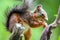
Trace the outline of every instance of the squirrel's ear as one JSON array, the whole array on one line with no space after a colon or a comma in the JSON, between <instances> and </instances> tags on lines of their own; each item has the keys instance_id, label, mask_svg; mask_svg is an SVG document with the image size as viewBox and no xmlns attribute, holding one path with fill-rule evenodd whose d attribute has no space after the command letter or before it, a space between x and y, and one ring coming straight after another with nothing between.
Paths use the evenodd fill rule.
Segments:
<instances>
[{"instance_id":1,"label":"squirrel's ear","mask_svg":"<svg viewBox=\"0 0 60 40\"><path fill-rule=\"evenodd\" d=\"M37 10L41 10L39 9L42 8L42 5L41 4L37 6Z\"/></svg>"},{"instance_id":2,"label":"squirrel's ear","mask_svg":"<svg viewBox=\"0 0 60 40\"><path fill-rule=\"evenodd\" d=\"M37 7L42 7L42 4L40 4L36 7L39 8Z\"/></svg>"},{"instance_id":3,"label":"squirrel's ear","mask_svg":"<svg viewBox=\"0 0 60 40\"><path fill-rule=\"evenodd\" d=\"M38 12L40 10L40 6L37 6L36 10L37 9Z\"/></svg>"}]
</instances>

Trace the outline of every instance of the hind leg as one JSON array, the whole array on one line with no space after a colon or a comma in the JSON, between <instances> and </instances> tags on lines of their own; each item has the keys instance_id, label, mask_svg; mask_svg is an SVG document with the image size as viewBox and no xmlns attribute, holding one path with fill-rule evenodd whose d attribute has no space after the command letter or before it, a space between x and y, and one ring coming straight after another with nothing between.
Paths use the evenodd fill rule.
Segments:
<instances>
[{"instance_id":1,"label":"hind leg","mask_svg":"<svg viewBox=\"0 0 60 40\"><path fill-rule=\"evenodd\" d=\"M25 40L30 40L31 36L31 28L29 28L24 34Z\"/></svg>"}]
</instances>

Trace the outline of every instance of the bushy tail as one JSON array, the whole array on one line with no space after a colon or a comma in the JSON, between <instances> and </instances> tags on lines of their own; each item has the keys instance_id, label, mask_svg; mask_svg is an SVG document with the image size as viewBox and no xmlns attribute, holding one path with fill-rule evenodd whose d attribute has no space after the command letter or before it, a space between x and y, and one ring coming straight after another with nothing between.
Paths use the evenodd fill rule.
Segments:
<instances>
[{"instance_id":1,"label":"bushy tail","mask_svg":"<svg viewBox=\"0 0 60 40\"><path fill-rule=\"evenodd\" d=\"M27 13L27 9L28 10L32 7L33 3L33 0L23 0L23 5L18 5L11 10L10 13L20 13L20 15L25 13L26 11Z\"/></svg>"},{"instance_id":2,"label":"bushy tail","mask_svg":"<svg viewBox=\"0 0 60 40\"><path fill-rule=\"evenodd\" d=\"M12 14L16 13L17 14L24 15L27 11L28 10L30 9L33 1L31 0L24 0L23 5L19 6L21 5L18 5L12 9L10 11L9 9L7 15L7 19L6 26L9 31L10 26L9 25L11 24L9 24Z\"/></svg>"},{"instance_id":3,"label":"bushy tail","mask_svg":"<svg viewBox=\"0 0 60 40\"><path fill-rule=\"evenodd\" d=\"M24 5L27 9L31 8L33 4L33 0L24 0Z\"/></svg>"}]
</instances>

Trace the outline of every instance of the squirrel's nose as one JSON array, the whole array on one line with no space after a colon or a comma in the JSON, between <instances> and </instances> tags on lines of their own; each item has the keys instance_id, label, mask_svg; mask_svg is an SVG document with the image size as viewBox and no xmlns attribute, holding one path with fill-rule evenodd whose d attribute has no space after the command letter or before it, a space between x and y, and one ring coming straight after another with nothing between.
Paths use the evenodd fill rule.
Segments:
<instances>
[{"instance_id":1,"label":"squirrel's nose","mask_svg":"<svg viewBox=\"0 0 60 40\"><path fill-rule=\"evenodd\" d=\"M45 16L45 20L48 20L48 16L46 14Z\"/></svg>"},{"instance_id":2,"label":"squirrel's nose","mask_svg":"<svg viewBox=\"0 0 60 40\"><path fill-rule=\"evenodd\" d=\"M46 19L44 20L48 20L48 19L47 15L42 14L40 15Z\"/></svg>"}]
</instances>

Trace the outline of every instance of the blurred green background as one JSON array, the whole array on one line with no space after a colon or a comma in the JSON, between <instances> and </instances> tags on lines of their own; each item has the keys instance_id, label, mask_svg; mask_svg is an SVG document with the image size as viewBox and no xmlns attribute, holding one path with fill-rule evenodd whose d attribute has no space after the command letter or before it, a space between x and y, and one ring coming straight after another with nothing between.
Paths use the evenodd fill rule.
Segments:
<instances>
[{"instance_id":1,"label":"blurred green background","mask_svg":"<svg viewBox=\"0 0 60 40\"><path fill-rule=\"evenodd\" d=\"M0 0L0 40L8 40L10 35L12 34L8 31L7 31L4 23L6 22L6 17L5 14L6 16L6 11L9 9L13 8L13 6L22 4L22 2L18 0ZM37 0L39 1L35 3L35 5L40 4L42 4L44 9L45 9L48 15L49 20L47 22L48 24L52 23L55 19L57 15L58 11L59 3L60 5L60 0ZM41 27L39 28L32 28L32 35L31 40L39 40L41 36L44 29ZM60 40L60 25L58 25L56 29L54 29L50 40Z\"/></svg>"}]
</instances>

